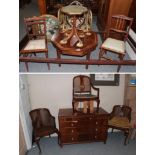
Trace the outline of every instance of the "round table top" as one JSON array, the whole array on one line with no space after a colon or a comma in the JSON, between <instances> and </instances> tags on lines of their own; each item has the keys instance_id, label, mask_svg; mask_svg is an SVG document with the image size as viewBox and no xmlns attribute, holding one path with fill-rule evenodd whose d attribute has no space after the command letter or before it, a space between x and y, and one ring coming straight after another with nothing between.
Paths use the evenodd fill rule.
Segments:
<instances>
[{"instance_id":1,"label":"round table top","mask_svg":"<svg viewBox=\"0 0 155 155\"><path fill-rule=\"evenodd\" d=\"M62 7L61 10L63 13L70 15L81 15L88 11L88 9L86 7L77 5L67 5L69 6Z\"/></svg>"}]
</instances>

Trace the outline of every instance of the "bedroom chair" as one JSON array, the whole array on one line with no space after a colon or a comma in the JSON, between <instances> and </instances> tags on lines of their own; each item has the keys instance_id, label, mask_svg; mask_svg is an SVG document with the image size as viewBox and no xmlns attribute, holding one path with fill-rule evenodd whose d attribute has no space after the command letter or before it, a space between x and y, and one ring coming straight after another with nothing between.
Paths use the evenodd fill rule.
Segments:
<instances>
[{"instance_id":1,"label":"bedroom chair","mask_svg":"<svg viewBox=\"0 0 155 155\"><path fill-rule=\"evenodd\" d=\"M112 60L109 56L109 58L105 56L107 53L107 51L110 52L117 54L120 60L123 60L124 57L126 52L125 49L125 43L127 39L129 32L130 29L133 21L133 18L130 18L126 16L122 15L115 15L113 16L112 16L110 29L108 31L107 35L104 36L104 41L100 48L99 56L99 60L101 60L103 57L106 60ZM117 71L118 73L119 71L121 66L119 64Z\"/></svg>"},{"instance_id":2,"label":"bedroom chair","mask_svg":"<svg viewBox=\"0 0 155 155\"><path fill-rule=\"evenodd\" d=\"M47 59L48 57L48 49L47 45L46 28L46 17L33 17L31 18L25 18L24 20L26 28L26 32L29 39L28 40L28 41L22 50L20 50L20 56L23 55L25 57L31 57L33 53L36 56L37 53L44 53ZM26 68L28 72L28 62L25 62ZM50 66L47 62L48 68L50 71Z\"/></svg>"},{"instance_id":3,"label":"bedroom chair","mask_svg":"<svg viewBox=\"0 0 155 155\"><path fill-rule=\"evenodd\" d=\"M99 95L99 88L94 87L91 81L90 77L82 75L78 75L73 78L73 89L72 93L73 99L72 98L73 113L77 112L81 112L80 111L78 107L79 102L83 102L84 106L83 107L83 112L86 113L93 113L94 111L93 102L95 101L97 102L97 106L96 110L98 113L99 107L99 102L100 104ZM95 95L93 94L91 89L93 89L97 94Z\"/></svg>"},{"instance_id":4,"label":"bedroom chair","mask_svg":"<svg viewBox=\"0 0 155 155\"><path fill-rule=\"evenodd\" d=\"M131 120L131 113L132 109L128 106L122 105L124 106L120 105L116 105L114 106L109 118L108 124L108 128L112 128L112 133L114 129L116 129L120 130L124 132L125 138L124 145L128 144L127 143L127 141L129 134L129 130L131 126L130 122Z\"/></svg>"},{"instance_id":5,"label":"bedroom chair","mask_svg":"<svg viewBox=\"0 0 155 155\"><path fill-rule=\"evenodd\" d=\"M30 110L30 114L29 112L32 122L33 130L32 139L32 143L36 142L37 145L39 149L39 150L41 154L41 149L39 143L40 139L45 136L49 136L49 138L51 134L56 133L58 136L58 143L61 147L60 136L60 134L57 128L56 127L55 121L55 117L51 115L48 109L44 108L39 108L41 109L35 109L31 111Z\"/></svg>"}]
</instances>

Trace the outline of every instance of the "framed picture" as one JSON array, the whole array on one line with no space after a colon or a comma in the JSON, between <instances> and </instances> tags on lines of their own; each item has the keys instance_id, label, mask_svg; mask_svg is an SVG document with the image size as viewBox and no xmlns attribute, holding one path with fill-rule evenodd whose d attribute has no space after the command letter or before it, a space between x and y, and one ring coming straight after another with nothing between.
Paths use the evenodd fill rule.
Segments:
<instances>
[{"instance_id":1,"label":"framed picture","mask_svg":"<svg viewBox=\"0 0 155 155\"><path fill-rule=\"evenodd\" d=\"M94 85L109 86L119 86L119 74L90 74L90 76L91 80Z\"/></svg>"}]
</instances>

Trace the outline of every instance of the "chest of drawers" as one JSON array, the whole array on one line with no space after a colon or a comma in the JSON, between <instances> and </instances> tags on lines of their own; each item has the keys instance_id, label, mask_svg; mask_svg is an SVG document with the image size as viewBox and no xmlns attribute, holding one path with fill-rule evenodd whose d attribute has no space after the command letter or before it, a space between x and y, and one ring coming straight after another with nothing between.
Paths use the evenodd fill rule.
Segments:
<instances>
[{"instance_id":1,"label":"chest of drawers","mask_svg":"<svg viewBox=\"0 0 155 155\"><path fill-rule=\"evenodd\" d=\"M80 143L84 142L103 141L105 144L106 142L107 137L108 121L108 116L109 116L107 112L101 108L100 108L98 113L90 114L73 114L72 109L60 109L58 119L59 117L59 130L61 134L61 143L63 144Z\"/></svg>"}]
</instances>

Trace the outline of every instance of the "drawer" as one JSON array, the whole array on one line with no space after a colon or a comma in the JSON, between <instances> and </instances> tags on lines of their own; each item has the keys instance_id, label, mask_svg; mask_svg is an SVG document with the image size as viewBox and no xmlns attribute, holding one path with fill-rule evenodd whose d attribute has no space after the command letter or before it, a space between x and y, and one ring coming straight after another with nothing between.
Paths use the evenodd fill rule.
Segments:
<instances>
[{"instance_id":1,"label":"drawer","mask_svg":"<svg viewBox=\"0 0 155 155\"><path fill-rule=\"evenodd\" d=\"M108 129L108 127L97 127L93 128L93 133L106 133Z\"/></svg>"},{"instance_id":2,"label":"drawer","mask_svg":"<svg viewBox=\"0 0 155 155\"><path fill-rule=\"evenodd\" d=\"M62 143L71 143L76 142L89 141L93 138L92 137L90 134L86 133L85 134L71 135L61 135L61 139Z\"/></svg>"},{"instance_id":3,"label":"drawer","mask_svg":"<svg viewBox=\"0 0 155 155\"><path fill-rule=\"evenodd\" d=\"M74 128L65 128L61 129L61 134L72 134L70 135L76 134L78 134L89 133L87 134L92 133L92 129L90 128L91 129L87 128L84 127L83 129L82 127L76 128L72 127Z\"/></svg>"},{"instance_id":4,"label":"drawer","mask_svg":"<svg viewBox=\"0 0 155 155\"><path fill-rule=\"evenodd\" d=\"M94 140L98 141L96 140L101 140L106 141L107 137L107 134L103 134L99 133L101 134L96 134L92 135L92 140L96 141Z\"/></svg>"},{"instance_id":5,"label":"drawer","mask_svg":"<svg viewBox=\"0 0 155 155\"><path fill-rule=\"evenodd\" d=\"M97 126L108 125L108 120L106 119L97 119L94 121L94 125Z\"/></svg>"},{"instance_id":6,"label":"drawer","mask_svg":"<svg viewBox=\"0 0 155 155\"><path fill-rule=\"evenodd\" d=\"M71 143L79 141L77 140L77 136L75 135L65 135L61 136L61 142L64 143Z\"/></svg>"},{"instance_id":7,"label":"drawer","mask_svg":"<svg viewBox=\"0 0 155 155\"><path fill-rule=\"evenodd\" d=\"M87 127L91 126L92 123L91 122L87 120L88 121L82 120L75 120L73 121L62 121L59 123L61 127Z\"/></svg>"}]
</instances>

